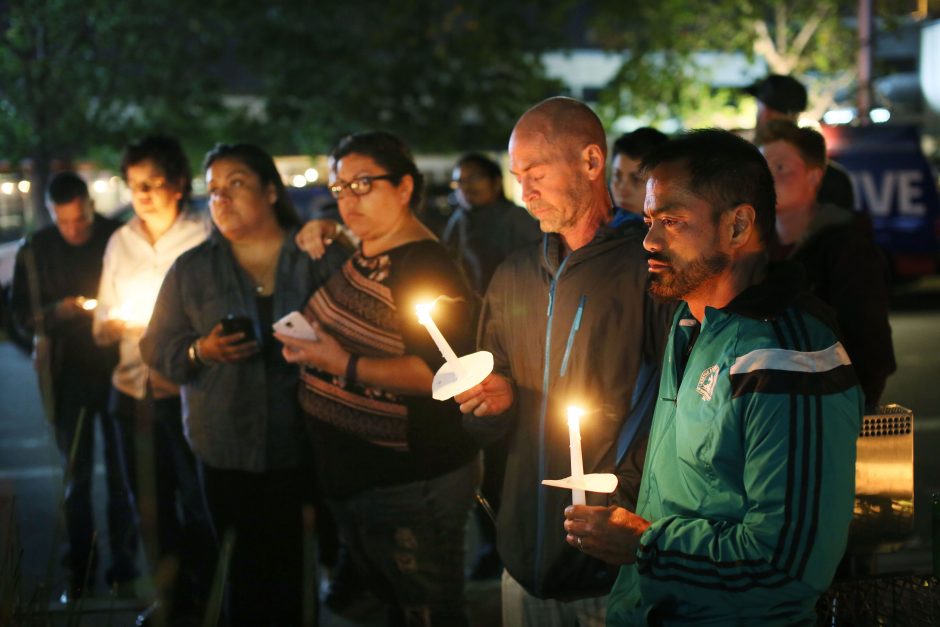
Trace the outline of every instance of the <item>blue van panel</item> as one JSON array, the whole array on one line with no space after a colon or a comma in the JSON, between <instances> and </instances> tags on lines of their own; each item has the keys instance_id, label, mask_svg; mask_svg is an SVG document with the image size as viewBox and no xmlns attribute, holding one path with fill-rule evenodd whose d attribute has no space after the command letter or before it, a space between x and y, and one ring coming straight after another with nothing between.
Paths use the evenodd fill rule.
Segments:
<instances>
[{"instance_id":1,"label":"blue van panel","mask_svg":"<svg viewBox=\"0 0 940 627\"><path fill-rule=\"evenodd\" d=\"M824 127L822 131L826 138L830 157L841 165L849 172L855 191L857 210L866 212L871 218L876 240L895 261L896 271L914 265L903 263L905 255L931 259L932 268L925 268L923 263L916 264L920 271L934 271L938 252L938 226L940 222L940 197L937 186L937 176L921 149L919 133L914 126L887 126L875 125L866 127Z\"/></svg>"}]
</instances>

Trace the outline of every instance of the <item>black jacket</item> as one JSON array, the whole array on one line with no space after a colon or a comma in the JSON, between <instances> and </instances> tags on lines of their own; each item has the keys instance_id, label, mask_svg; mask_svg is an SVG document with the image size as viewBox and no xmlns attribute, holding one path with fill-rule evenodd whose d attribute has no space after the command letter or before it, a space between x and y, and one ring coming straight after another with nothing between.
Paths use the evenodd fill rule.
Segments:
<instances>
[{"instance_id":1,"label":"black jacket","mask_svg":"<svg viewBox=\"0 0 940 627\"><path fill-rule=\"evenodd\" d=\"M897 369L888 318L889 302L888 272L884 258L864 220L855 213L830 204L817 205L815 215L805 235L789 253L789 259L799 262L805 270L807 289L835 310L843 341L864 392L866 405L870 407L879 403L888 376Z\"/></svg>"},{"instance_id":2,"label":"black jacket","mask_svg":"<svg viewBox=\"0 0 940 627\"><path fill-rule=\"evenodd\" d=\"M825 169L823 178L817 196L817 202L821 204L833 204L846 209L855 210L855 195L849 174L843 167L833 161L829 161Z\"/></svg>"},{"instance_id":3,"label":"black jacket","mask_svg":"<svg viewBox=\"0 0 940 627\"><path fill-rule=\"evenodd\" d=\"M621 483L613 502L634 509L644 457L658 367L674 307L654 305L648 295L646 254L641 244L646 228L636 223L616 229L601 226L592 242L560 260L561 241L557 234L546 235L542 242L519 251L497 269L486 296L480 322L479 347L494 353L496 371L513 381L516 401L509 415L480 418L470 415L464 419L470 432L495 437L507 429L510 433L509 452L498 521L498 549L506 569L530 594L543 598L569 599L607 594L618 569L568 547L563 526L565 507L571 503L571 491L542 486L542 479L559 479L570 475L569 439L566 418L566 405L579 404L587 410L581 433L585 473L616 473ZM612 501L608 495L587 493L587 504L606 505ZM652 382L645 397L633 399L636 381ZM622 451L627 429L638 427L629 449Z\"/></svg>"},{"instance_id":4,"label":"black jacket","mask_svg":"<svg viewBox=\"0 0 940 627\"><path fill-rule=\"evenodd\" d=\"M457 208L450 217L440 239L452 251L455 259L465 273L475 292L480 296L484 294L495 270L506 257L513 252L541 240L541 232L537 222L522 208L504 199L491 204L470 209Z\"/></svg>"},{"instance_id":5,"label":"black jacket","mask_svg":"<svg viewBox=\"0 0 940 627\"><path fill-rule=\"evenodd\" d=\"M90 314L62 320L55 316L56 306L63 298L76 296L95 297L99 287L104 251L111 234L122 225L119 221L95 214L91 239L78 247L65 242L55 224L45 227L24 241L16 256L11 298L13 320L18 332L29 338L40 333L51 341L50 372L54 389L61 390L62 385L69 384L71 389L87 392L89 397L96 397L107 392L111 372L117 361L117 347L97 347L92 339Z\"/></svg>"}]
</instances>

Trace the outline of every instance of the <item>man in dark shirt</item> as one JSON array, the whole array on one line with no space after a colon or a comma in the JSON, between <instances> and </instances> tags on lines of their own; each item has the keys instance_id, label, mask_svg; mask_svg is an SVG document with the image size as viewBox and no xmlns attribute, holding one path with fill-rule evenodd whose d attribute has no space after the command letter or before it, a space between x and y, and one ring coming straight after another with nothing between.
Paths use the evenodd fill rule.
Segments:
<instances>
[{"instance_id":1,"label":"man in dark shirt","mask_svg":"<svg viewBox=\"0 0 940 627\"><path fill-rule=\"evenodd\" d=\"M481 153L468 153L461 157L454 167L451 184L456 193L458 207L450 216L441 239L454 253L476 294L482 297L496 269L510 253L542 239L538 223L521 208L506 198L503 189L502 171L498 163ZM488 501L494 511L498 511L507 452L506 439L501 439L486 447L484 454L484 473L480 492ZM472 579L483 579L500 575L501 567L496 549L495 529L481 509L477 507L476 511L482 542L471 573Z\"/></svg>"},{"instance_id":2,"label":"man in dark shirt","mask_svg":"<svg viewBox=\"0 0 940 627\"><path fill-rule=\"evenodd\" d=\"M776 224L777 242L770 247L771 259L790 259L800 263L805 271L805 288L835 310L841 332L841 338L865 395L866 407L872 410L879 404L888 376L897 369L888 314L890 290L887 267L883 254L874 242L869 223L859 214L833 204L819 202L817 192L827 160L825 139L817 131L785 121L773 121L766 128L761 149L773 175L776 194Z\"/></svg>"},{"instance_id":3,"label":"man in dark shirt","mask_svg":"<svg viewBox=\"0 0 940 627\"><path fill-rule=\"evenodd\" d=\"M482 153L468 153L460 158L454 168L451 185L455 189L458 207L450 217L441 237L443 243L456 252L456 259L464 270L471 285L479 296L483 295L497 266L512 252L541 239L541 234L537 221L504 196L501 166Z\"/></svg>"},{"instance_id":4,"label":"man in dark shirt","mask_svg":"<svg viewBox=\"0 0 940 627\"><path fill-rule=\"evenodd\" d=\"M756 98L758 106L755 134L755 143L759 145L764 144L763 135L769 122L773 120L787 120L797 123L800 113L807 108L807 90L802 84L791 76L772 74L748 87L745 91ZM828 161L817 197L818 202L832 204L851 210L855 208L854 190L848 174L845 169L834 162Z\"/></svg>"},{"instance_id":5,"label":"man in dark shirt","mask_svg":"<svg viewBox=\"0 0 940 627\"><path fill-rule=\"evenodd\" d=\"M96 347L90 330L105 246L120 222L96 214L84 180L72 172L56 174L48 186L47 197L55 222L26 239L16 257L11 302L15 325L25 337L33 337L34 359L47 412L52 420L65 471L65 515L70 547L68 565L71 571L70 597L79 596L85 587L93 584L96 559L93 512L91 501L95 415L100 416L105 446L105 458L107 470L109 530L112 561L109 579L127 580L136 576L135 558L138 527L120 450L111 419L106 411L111 372L117 361L117 349Z\"/></svg>"}]
</instances>

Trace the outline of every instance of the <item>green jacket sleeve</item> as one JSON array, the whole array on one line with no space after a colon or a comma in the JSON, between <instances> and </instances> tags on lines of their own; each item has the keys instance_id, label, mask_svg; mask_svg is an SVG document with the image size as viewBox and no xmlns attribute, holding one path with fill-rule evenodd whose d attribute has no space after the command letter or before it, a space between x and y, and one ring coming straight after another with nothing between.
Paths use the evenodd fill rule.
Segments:
<instances>
[{"instance_id":1,"label":"green jacket sleeve","mask_svg":"<svg viewBox=\"0 0 940 627\"><path fill-rule=\"evenodd\" d=\"M642 576L643 596L649 601L680 598L700 607L780 606L813 598L827 588L843 554L854 503L855 446L861 413L860 395L857 388L830 393L771 392L778 385L764 380L765 390L746 394L733 400L742 432L744 455L742 486L746 504L739 519L716 520L696 517L695 513L668 516L654 522L643 535L637 554L637 570Z\"/></svg>"}]
</instances>

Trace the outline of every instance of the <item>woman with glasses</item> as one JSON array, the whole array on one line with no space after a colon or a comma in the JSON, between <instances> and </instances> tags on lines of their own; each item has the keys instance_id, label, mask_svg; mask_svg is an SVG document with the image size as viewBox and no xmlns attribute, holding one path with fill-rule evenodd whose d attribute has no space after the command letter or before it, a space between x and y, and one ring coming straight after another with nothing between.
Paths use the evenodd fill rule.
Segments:
<instances>
[{"instance_id":1,"label":"woman with glasses","mask_svg":"<svg viewBox=\"0 0 940 627\"><path fill-rule=\"evenodd\" d=\"M219 537L234 539L229 570L230 625L299 625L302 621L302 501L309 488L309 453L297 398L298 369L284 360L271 332L273 322L303 306L308 296L341 266L346 254L334 244L320 261L313 261L294 245L294 235L300 221L271 157L255 145L217 145L205 158L204 167L214 232L206 242L180 258L167 274L141 347L146 361L184 389L186 437L201 467L208 506Z\"/></svg>"},{"instance_id":2,"label":"woman with glasses","mask_svg":"<svg viewBox=\"0 0 940 627\"><path fill-rule=\"evenodd\" d=\"M428 625L466 625L463 594L464 530L479 475L476 447L464 430L455 404L431 400L432 374L445 362L425 328L418 321L415 305L442 297L431 315L458 355L472 351L474 343L473 294L447 252L413 213L421 201L422 178L407 147L399 138L381 131L351 135L341 140L333 152L330 192L336 197L344 223L362 241L359 249L331 279L310 298L304 312L319 334L316 341L297 340L280 334L286 360L303 364L300 400L305 411L320 485L361 578L379 596L389 603L389 624Z\"/></svg>"}]
</instances>

